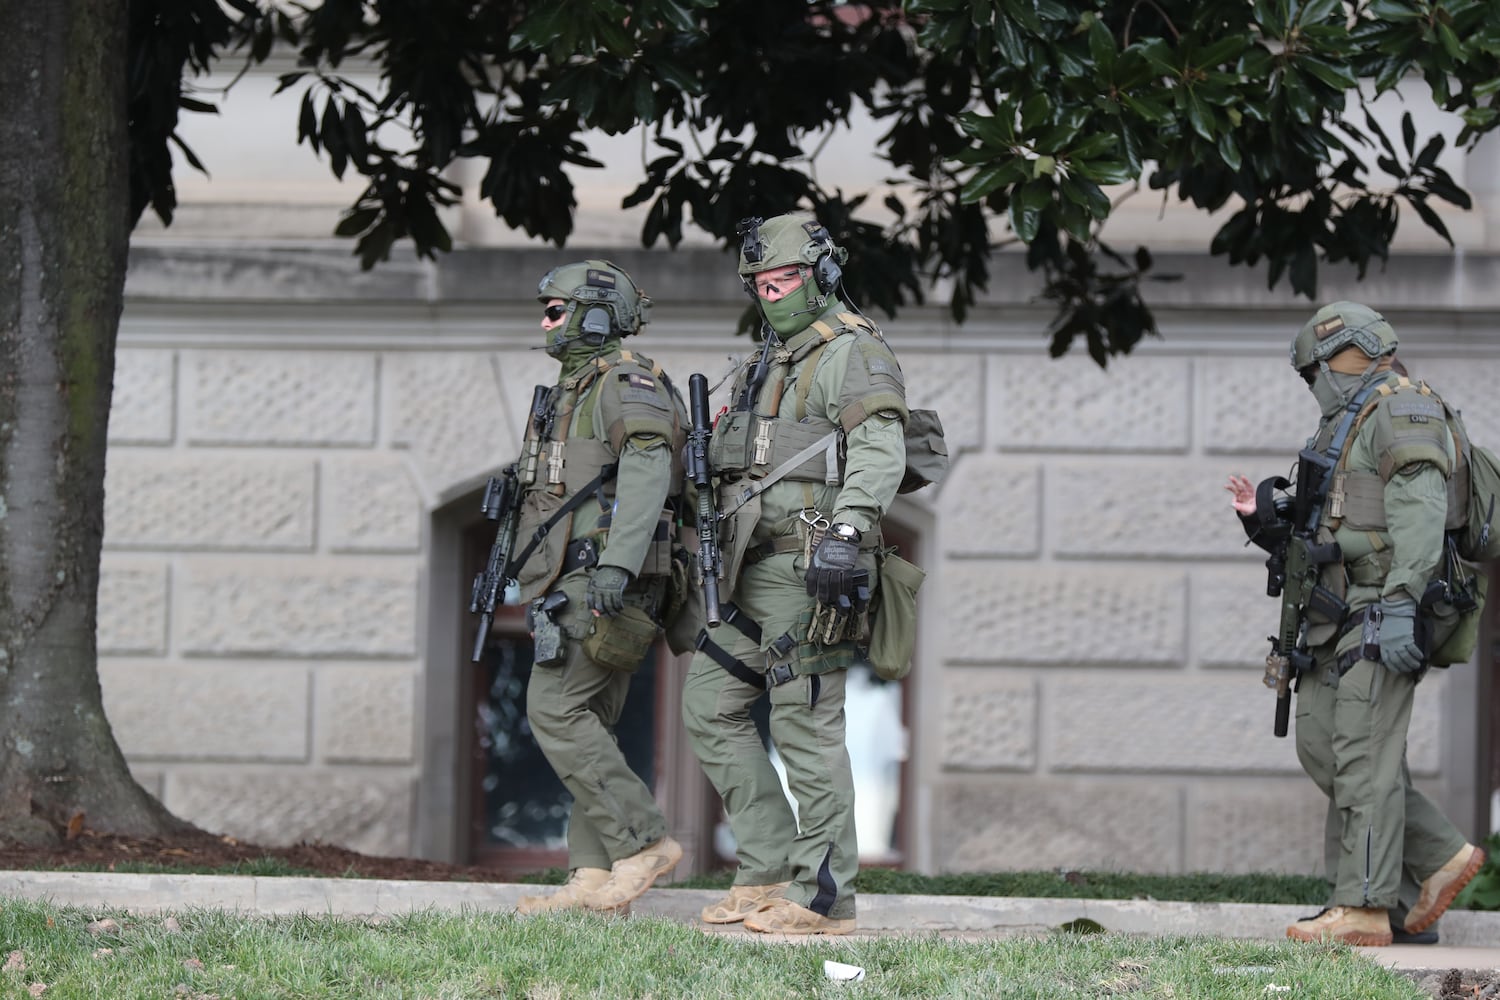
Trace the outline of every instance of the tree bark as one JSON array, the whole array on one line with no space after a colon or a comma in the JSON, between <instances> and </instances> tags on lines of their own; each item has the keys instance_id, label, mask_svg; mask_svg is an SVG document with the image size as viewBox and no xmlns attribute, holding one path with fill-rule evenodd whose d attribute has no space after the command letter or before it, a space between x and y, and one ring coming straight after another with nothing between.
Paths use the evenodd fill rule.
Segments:
<instances>
[{"instance_id":1,"label":"tree bark","mask_svg":"<svg viewBox=\"0 0 1500 1000\"><path fill-rule=\"evenodd\" d=\"M190 829L133 780L104 713L98 676L96 634L106 436L129 236L126 95L127 4L121 0L0 0L0 264L0 840L43 841L80 822L92 830L140 836Z\"/></svg>"}]
</instances>

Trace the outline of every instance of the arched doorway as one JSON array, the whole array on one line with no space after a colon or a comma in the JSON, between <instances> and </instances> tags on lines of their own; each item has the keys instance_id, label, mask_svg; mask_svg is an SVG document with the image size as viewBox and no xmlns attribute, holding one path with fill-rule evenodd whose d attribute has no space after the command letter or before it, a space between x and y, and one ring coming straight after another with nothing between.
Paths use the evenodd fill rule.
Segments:
<instances>
[{"instance_id":1,"label":"arched doorway","mask_svg":"<svg viewBox=\"0 0 1500 1000\"><path fill-rule=\"evenodd\" d=\"M531 644L520 607L499 608L480 663L469 662L478 620L467 612L471 582L486 561L496 528L480 516L477 491L446 505L434 514L428 606L429 652L417 844L420 855L519 873L566 865L564 814L567 794L536 746L525 723L524 691L531 661ZM732 865L732 838L725 841L721 804L694 757L680 720L680 693L690 656L673 656L661 643L636 677L619 736L631 765L651 787L685 853L679 877ZM913 779L909 732L915 716L911 680L890 684L877 681L865 671L850 680L848 741L855 773L862 863L901 868L911 862ZM915 533L887 524L888 539L910 554L915 544Z\"/></svg>"}]
</instances>

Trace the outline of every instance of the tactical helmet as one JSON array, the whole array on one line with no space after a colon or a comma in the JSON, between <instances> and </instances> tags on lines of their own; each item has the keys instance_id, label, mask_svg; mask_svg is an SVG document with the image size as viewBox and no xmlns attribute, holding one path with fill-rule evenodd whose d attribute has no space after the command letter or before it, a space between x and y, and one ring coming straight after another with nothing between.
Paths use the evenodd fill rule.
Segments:
<instances>
[{"instance_id":1,"label":"tactical helmet","mask_svg":"<svg viewBox=\"0 0 1500 1000\"><path fill-rule=\"evenodd\" d=\"M624 270L607 260L590 259L581 262L555 267L544 275L538 285L537 300L544 303L552 299L563 299L575 304L570 311L584 310L580 328L587 334L621 337L637 333L648 323L652 302L649 296L639 289ZM590 317L596 311L604 313L599 315Z\"/></svg>"},{"instance_id":2,"label":"tactical helmet","mask_svg":"<svg viewBox=\"0 0 1500 1000\"><path fill-rule=\"evenodd\" d=\"M1298 333L1291 344L1290 359L1293 367L1300 371L1312 365L1324 363L1347 347L1354 346L1371 359L1395 352L1398 341L1393 328L1381 315L1365 305L1348 301L1339 301L1320 308Z\"/></svg>"},{"instance_id":3,"label":"tactical helmet","mask_svg":"<svg viewBox=\"0 0 1500 1000\"><path fill-rule=\"evenodd\" d=\"M796 266L811 269L820 294L829 295L842 277L840 265L848 260L847 250L834 244L828 231L811 213L797 212L774 217L768 220L752 217L741 221L738 230L741 240L738 272L753 293L753 275L780 267Z\"/></svg>"}]
</instances>

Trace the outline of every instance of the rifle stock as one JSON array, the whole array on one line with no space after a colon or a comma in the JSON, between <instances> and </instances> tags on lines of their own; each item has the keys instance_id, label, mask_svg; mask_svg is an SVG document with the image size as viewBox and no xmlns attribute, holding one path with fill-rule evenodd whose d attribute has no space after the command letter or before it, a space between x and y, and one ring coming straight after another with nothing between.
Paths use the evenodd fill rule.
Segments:
<instances>
[{"instance_id":1,"label":"rifle stock","mask_svg":"<svg viewBox=\"0 0 1500 1000\"><path fill-rule=\"evenodd\" d=\"M723 572L722 556L719 544L718 517L708 455L708 445L712 433L706 376L695 372L689 379L690 430L685 457L686 478L696 488L698 544L697 562L699 581L704 596L706 625L716 627L722 622L717 585Z\"/></svg>"},{"instance_id":2,"label":"rifle stock","mask_svg":"<svg viewBox=\"0 0 1500 1000\"><path fill-rule=\"evenodd\" d=\"M482 504L482 512L487 520L498 521L497 534L487 561L486 569L474 577L469 612L480 614L481 618L471 657L472 662L478 662L481 658L493 618L496 604L504 590L514 578L510 562L519 523L521 490L516 465L506 466L500 476L488 478Z\"/></svg>"}]
</instances>

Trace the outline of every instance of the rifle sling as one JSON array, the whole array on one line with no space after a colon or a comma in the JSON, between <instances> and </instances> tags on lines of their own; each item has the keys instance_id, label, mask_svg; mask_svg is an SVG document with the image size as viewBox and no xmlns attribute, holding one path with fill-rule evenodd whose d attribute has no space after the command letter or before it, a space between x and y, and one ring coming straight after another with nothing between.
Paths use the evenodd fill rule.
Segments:
<instances>
[{"instance_id":1,"label":"rifle sling","mask_svg":"<svg viewBox=\"0 0 1500 1000\"><path fill-rule=\"evenodd\" d=\"M1336 464L1341 460L1349 435L1355 426L1368 398L1377 391L1383 383L1372 383L1362 388L1346 405L1343 417L1324 454Z\"/></svg>"},{"instance_id":2,"label":"rifle sling","mask_svg":"<svg viewBox=\"0 0 1500 1000\"><path fill-rule=\"evenodd\" d=\"M812 443L791 457L779 467L761 479L754 480L750 486L746 487L733 506L719 515L721 520L727 519L748 502L820 452L825 451L835 443L839 432L835 429Z\"/></svg>"},{"instance_id":3,"label":"rifle sling","mask_svg":"<svg viewBox=\"0 0 1500 1000\"><path fill-rule=\"evenodd\" d=\"M1383 383L1375 382L1362 387L1344 407L1344 413L1327 446L1321 453L1328 462L1330 471L1339 466L1351 432L1358 424L1360 415L1368 398L1379 390ZM1317 503L1307 512L1308 524L1294 524L1294 530L1299 533L1306 532L1309 539L1316 532L1327 497L1327 491L1331 485L1332 476L1331 472L1323 484L1322 495L1316 497ZM1298 485L1299 494L1305 485L1299 481Z\"/></svg>"},{"instance_id":4,"label":"rifle sling","mask_svg":"<svg viewBox=\"0 0 1500 1000\"><path fill-rule=\"evenodd\" d=\"M506 568L506 577L514 580L514 572L524 565L548 533L560 520L597 495L602 506L607 509L608 505L602 493L602 485L615 477L618 463L611 463L602 467L599 473L561 506L544 522L536 529L528 543L518 556L511 560Z\"/></svg>"}]
</instances>

